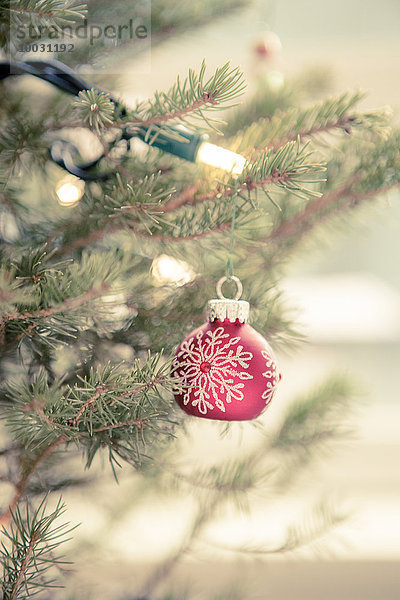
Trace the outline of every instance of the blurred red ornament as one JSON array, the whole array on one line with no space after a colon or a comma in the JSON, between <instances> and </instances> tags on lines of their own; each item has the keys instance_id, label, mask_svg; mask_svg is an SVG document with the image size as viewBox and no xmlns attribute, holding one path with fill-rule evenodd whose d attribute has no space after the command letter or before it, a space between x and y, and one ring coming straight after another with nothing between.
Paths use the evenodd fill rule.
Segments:
<instances>
[{"instance_id":1,"label":"blurred red ornament","mask_svg":"<svg viewBox=\"0 0 400 600\"><path fill-rule=\"evenodd\" d=\"M254 45L254 50L256 54L259 58L265 59L269 59L279 54L282 48L282 44L280 39L278 35L270 31L265 34L257 39Z\"/></svg>"},{"instance_id":2,"label":"blurred red ornament","mask_svg":"<svg viewBox=\"0 0 400 600\"><path fill-rule=\"evenodd\" d=\"M281 379L272 350L266 340L247 323L249 304L244 301L226 299L222 298L208 301L209 321L196 329L185 338L176 351L173 367L173 374L177 382L175 398L180 407L190 415L216 420L233 421L251 420L259 416L271 401L277 385Z\"/></svg>"}]
</instances>

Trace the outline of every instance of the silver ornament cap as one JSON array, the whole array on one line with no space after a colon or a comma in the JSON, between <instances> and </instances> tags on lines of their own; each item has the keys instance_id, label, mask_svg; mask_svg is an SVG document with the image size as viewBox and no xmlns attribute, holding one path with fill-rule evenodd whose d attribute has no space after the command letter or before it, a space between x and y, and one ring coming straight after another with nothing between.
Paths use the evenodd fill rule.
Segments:
<instances>
[{"instance_id":1,"label":"silver ornament cap","mask_svg":"<svg viewBox=\"0 0 400 600\"><path fill-rule=\"evenodd\" d=\"M242 284L237 277L232 275L231 277L222 277L218 282L216 287L218 298L209 300L207 306L208 319L212 322L216 320L223 321L227 318L230 322L234 322L237 320L242 323L248 323L250 305L247 301L239 300L243 290ZM227 298L222 294L222 286L227 280L236 282L237 292L233 299Z\"/></svg>"}]
</instances>

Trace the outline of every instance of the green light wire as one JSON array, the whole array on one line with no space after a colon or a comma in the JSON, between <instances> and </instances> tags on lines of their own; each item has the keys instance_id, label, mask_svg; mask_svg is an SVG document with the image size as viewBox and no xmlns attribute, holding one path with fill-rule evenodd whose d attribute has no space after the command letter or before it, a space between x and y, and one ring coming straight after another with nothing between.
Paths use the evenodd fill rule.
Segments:
<instances>
[{"instance_id":1,"label":"green light wire","mask_svg":"<svg viewBox=\"0 0 400 600\"><path fill-rule=\"evenodd\" d=\"M237 211L237 195L235 193L233 203L233 210L231 228L229 247L225 273L226 279L229 281L233 275L233 250L235 238L236 213Z\"/></svg>"}]
</instances>

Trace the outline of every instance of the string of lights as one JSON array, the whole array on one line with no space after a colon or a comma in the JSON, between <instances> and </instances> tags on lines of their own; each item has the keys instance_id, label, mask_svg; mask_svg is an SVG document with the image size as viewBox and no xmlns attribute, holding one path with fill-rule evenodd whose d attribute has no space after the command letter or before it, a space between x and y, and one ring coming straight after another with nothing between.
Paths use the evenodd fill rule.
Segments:
<instances>
[{"instance_id":1,"label":"string of lights","mask_svg":"<svg viewBox=\"0 0 400 600\"><path fill-rule=\"evenodd\" d=\"M135 137L152 146L188 161L202 163L219 168L237 175L242 172L246 162L245 158L227 149L208 142L208 136L192 131L181 125L153 125L149 127L136 127L128 126L120 130L110 145L110 150L124 142L127 153L130 148L130 140ZM27 60L22 62L0 61L0 80L4 79L9 76L30 75L48 82L61 90L70 94L77 95L82 91L93 89L104 91L87 83L78 77L74 71L64 64L58 61ZM51 159L70 174L83 181L92 181L108 179L112 173L105 172L98 168L101 161L105 156L104 152L93 160L86 162L81 161L78 147L69 140L60 138L53 141L50 146L49 151ZM111 94L110 99L121 117L126 116L126 110Z\"/></svg>"}]
</instances>

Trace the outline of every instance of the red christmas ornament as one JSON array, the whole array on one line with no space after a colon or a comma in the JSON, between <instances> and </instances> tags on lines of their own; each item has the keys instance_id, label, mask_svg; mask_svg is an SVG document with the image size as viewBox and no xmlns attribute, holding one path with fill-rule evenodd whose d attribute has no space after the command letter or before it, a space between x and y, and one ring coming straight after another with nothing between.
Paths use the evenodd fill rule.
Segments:
<instances>
[{"instance_id":1,"label":"red christmas ornament","mask_svg":"<svg viewBox=\"0 0 400 600\"><path fill-rule=\"evenodd\" d=\"M190 415L216 420L233 421L251 420L259 416L271 402L277 385L281 379L272 350L266 340L247 323L249 311L249 302L237 300L241 296L242 286L237 277L231 276L238 286L238 293L235 299L226 299L222 294L221 287L226 278L222 278L217 286L219 298L208 301L208 322L197 328L184 339L177 349L173 365L173 375L177 382L175 398L180 407Z\"/></svg>"},{"instance_id":2,"label":"red christmas ornament","mask_svg":"<svg viewBox=\"0 0 400 600\"><path fill-rule=\"evenodd\" d=\"M278 35L271 31L268 31L262 36L257 39L254 45L254 50L257 56L262 59L270 59L278 55L282 49L282 44L280 39Z\"/></svg>"}]
</instances>

